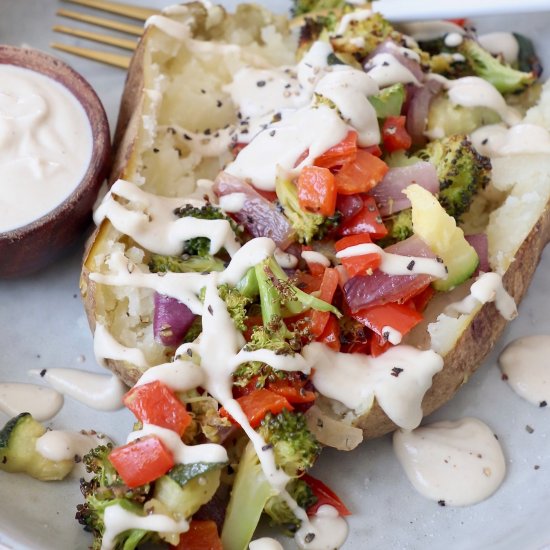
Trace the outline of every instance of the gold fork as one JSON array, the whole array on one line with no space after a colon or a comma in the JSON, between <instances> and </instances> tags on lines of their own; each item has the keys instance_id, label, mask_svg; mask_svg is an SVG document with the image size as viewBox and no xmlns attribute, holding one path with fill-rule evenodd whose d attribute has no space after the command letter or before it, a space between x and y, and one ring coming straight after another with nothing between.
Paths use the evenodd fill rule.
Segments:
<instances>
[{"instance_id":1,"label":"gold fork","mask_svg":"<svg viewBox=\"0 0 550 550\"><path fill-rule=\"evenodd\" d=\"M158 9L139 7L107 0L64 0L64 1L143 22L150 16L160 13ZM60 9L56 12L59 16L138 37L143 33L143 25L138 25L122 21L100 17L85 12ZM104 34L79 28L75 28L62 25L55 25L52 31L81 38L131 51L137 47L137 39ZM69 45L57 42L52 42L50 47L72 54L101 62L105 64L127 69L132 56L96 50L84 47Z\"/></svg>"}]
</instances>

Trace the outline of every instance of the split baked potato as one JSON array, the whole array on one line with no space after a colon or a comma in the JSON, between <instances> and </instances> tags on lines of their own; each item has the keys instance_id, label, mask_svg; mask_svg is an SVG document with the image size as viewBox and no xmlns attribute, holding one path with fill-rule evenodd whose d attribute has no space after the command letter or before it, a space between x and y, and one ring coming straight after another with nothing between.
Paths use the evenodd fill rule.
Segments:
<instances>
[{"instance_id":1,"label":"split baked potato","mask_svg":"<svg viewBox=\"0 0 550 550\"><path fill-rule=\"evenodd\" d=\"M190 149L181 135L181 128L209 134L237 122L238 115L224 87L242 66L267 67L295 63L296 45L287 20L256 6L241 5L233 16L217 6L207 10L202 4L192 3L168 16L191 26L191 34L184 40L171 36L152 23L147 29L131 64L123 97L115 139L116 153L111 181L121 178L131 181L156 194L174 197L200 196L195 183L202 178L212 180L232 156L229 149L208 157ZM529 285L543 249L550 238L550 161L545 153L493 159L492 180L482 215L475 217L488 235L490 268L503 276L504 286L516 303L520 302ZM109 286L92 282L90 273L109 273L108 258L113 251L122 251L135 264L146 272L149 253L115 228L108 220L103 220L89 241L83 264L81 292L92 331L98 322L105 326L121 345L141 350L149 366L169 361L174 351L154 341L152 325L153 293L149 290ZM492 303L480 305L471 313L452 317L443 313L444 307L468 294L471 279L449 292L438 294L429 305L423 322L407 338L406 342L424 349L432 348L444 357L444 367L434 378L422 404L424 414L429 414L450 399L480 365L503 331L506 322ZM325 422L312 422L312 429L320 441L344 449L353 448L361 439L381 436L396 428L375 401L371 410L357 418L338 403L320 396L311 414ZM147 367L120 360L107 359L105 365L129 385L133 385ZM550 103L550 88L544 88L540 100L541 107L533 107L526 117L543 120L535 111ZM334 436L334 421L348 425L345 443ZM205 46L209 42L225 44L222 56Z\"/></svg>"}]
</instances>

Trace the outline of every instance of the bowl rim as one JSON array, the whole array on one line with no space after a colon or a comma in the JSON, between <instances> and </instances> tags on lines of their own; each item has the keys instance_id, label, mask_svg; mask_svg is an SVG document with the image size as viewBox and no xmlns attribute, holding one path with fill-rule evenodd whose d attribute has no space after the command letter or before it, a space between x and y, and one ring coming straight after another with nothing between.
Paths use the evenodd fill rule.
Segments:
<instances>
[{"instance_id":1,"label":"bowl rim","mask_svg":"<svg viewBox=\"0 0 550 550\"><path fill-rule=\"evenodd\" d=\"M33 48L0 44L0 65L9 65L31 70L50 78L64 87L78 102L83 108L90 126L92 137L92 148L88 166L80 180L67 197L50 211L29 223L6 231L0 231L0 240L7 241L16 241L28 234L32 233L51 221L56 219L66 211L70 211L81 199L86 192L95 187L98 191L109 172L111 161L111 139L108 118L101 100L92 86L83 76L64 61L46 52ZM78 86L71 86L67 83L73 83Z\"/></svg>"}]
</instances>

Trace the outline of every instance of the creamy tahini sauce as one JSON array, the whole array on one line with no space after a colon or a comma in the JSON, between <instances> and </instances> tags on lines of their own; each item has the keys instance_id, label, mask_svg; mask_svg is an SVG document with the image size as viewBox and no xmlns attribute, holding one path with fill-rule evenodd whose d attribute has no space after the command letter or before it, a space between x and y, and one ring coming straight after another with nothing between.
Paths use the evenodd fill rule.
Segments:
<instances>
[{"instance_id":1,"label":"creamy tahini sauce","mask_svg":"<svg viewBox=\"0 0 550 550\"><path fill-rule=\"evenodd\" d=\"M412 485L425 497L439 502L443 505L458 506L472 505L485 499L496 491L504 479L506 468L505 460L501 447L491 429L484 423L474 418L466 418L455 422L440 422L418 428L410 432L398 430L394 433L393 441L395 453Z\"/></svg>"},{"instance_id":2,"label":"creamy tahini sauce","mask_svg":"<svg viewBox=\"0 0 550 550\"><path fill-rule=\"evenodd\" d=\"M102 411L112 411L122 408L122 398L128 389L116 375L107 375L82 371L75 369L53 368L43 371L33 370L29 371L31 375L39 376L56 390L92 408Z\"/></svg>"},{"instance_id":3,"label":"creamy tahini sauce","mask_svg":"<svg viewBox=\"0 0 550 550\"><path fill-rule=\"evenodd\" d=\"M249 546L249 550L284 550L283 546L276 540L268 537L262 537L264 538L257 539L250 542Z\"/></svg>"},{"instance_id":4,"label":"creamy tahini sauce","mask_svg":"<svg viewBox=\"0 0 550 550\"><path fill-rule=\"evenodd\" d=\"M307 262L314 264L320 264L325 267L329 267L331 264L330 260L323 254L316 251L312 251L306 250L301 253L302 258Z\"/></svg>"},{"instance_id":5,"label":"creamy tahini sauce","mask_svg":"<svg viewBox=\"0 0 550 550\"><path fill-rule=\"evenodd\" d=\"M30 413L36 420L41 421L48 420L56 415L62 407L64 402L63 395L53 389L32 384L20 383L0 383L0 411L12 417L24 412Z\"/></svg>"},{"instance_id":6,"label":"creamy tahini sauce","mask_svg":"<svg viewBox=\"0 0 550 550\"><path fill-rule=\"evenodd\" d=\"M12 230L24 226L45 215L67 199L80 182L88 167L92 151L92 134L89 120L82 106L69 90L52 79L30 70L0 63L0 232Z\"/></svg>"},{"instance_id":7,"label":"creamy tahini sauce","mask_svg":"<svg viewBox=\"0 0 550 550\"><path fill-rule=\"evenodd\" d=\"M445 314L449 315L466 314L471 314L482 304L494 302L496 307L499 312L505 319L510 320L514 319L517 315L517 308L514 300L508 293L504 287L502 281L502 276L496 273L491 272L480 275L470 288L470 294L465 298L459 302L453 303L446 307Z\"/></svg>"},{"instance_id":8,"label":"creamy tahini sauce","mask_svg":"<svg viewBox=\"0 0 550 550\"><path fill-rule=\"evenodd\" d=\"M475 148L482 154L492 157L502 157L525 154L534 154L541 153L550 154L550 132L545 128L538 125L527 123L520 123L508 128L501 124L495 124L480 127L471 134L471 141Z\"/></svg>"},{"instance_id":9,"label":"creamy tahini sauce","mask_svg":"<svg viewBox=\"0 0 550 550\"><path fill-rule=\"evenodd\" d=\"M295 535L294 539L296 543L301 550L334 550L341 547L344 543L347 537L348 531L348 525L344 518L339 515L337 510L332 505L324 505L319 507L318 511L311 519L311 525L302 525Z\"/></svg>"},{"instance_id":10,"label":"creamy tahini sauce","mask_svg":"<svg viewBox=\"0 0 550 550\"><path fill-rule=\"evenodd\" d=\"M380 255L382 260L379 268L382 272L392 275L428 274L443 279L447 277L446 268L442 262L432 258L405 256L386 252L379 246L373 243L366 243L348 247L336 253L336 257L341 259L375 253Z\"/></svg>"},{"instance_id":11,"label":"creamy tahini sauce","mask_svg":"<svg viewBox=\"0 0 550 550\"><path fill-rule=\"evenodd\" d=\"M49 460L56 461L70 460L75 459L75 463L79 463L78 458L81 458L91 450L98 446L106 444L111 441L102 434L84 431L80 432L74 432L58 430L49 430L36 440L36 449L38 453Z\"/></svg>"},{"instance_id":12,"label":"creamy tahini sauce","mask_svg":"<svg viewBox=\"0 0 550 550\"><path fill-rule=\"evenodd\" d=\"M119 343L111 334L103 324L97 322L94 333L94 352L97 362L101 365L106 366L105 360L108 359L122 361L126 361L131 363L138 367L146 368L150 366L145 357L143 351L137 348L129 348Z\"/></svg>"},{"instance_id":13,"label":"creamy tahini sauce","mask_svg":"<svg viewBox=\"0 0 550 550\"><path fill-rule=\"evenodd\" d=\"M507 63L512 63L517 60L519 52L519 44L512 32L493 32L478 36L478 40L482 47L494 55L502 55L504 59Z\"/></svg>"},{"instance_id":14,"label":"creamy tahini sauce","mask_svg":"<svg viewBox=\"0 0 550 550\"><path fill-rule=\"evenodd\" d=\"M407 84L411 83L420 86L421 84L411 71L403 65L390 53L385 52L374 56L365 67L366 73L377 83L380 88L386 87L396 83L400 83Z\"/></svg>"},{"instance_id":15,"label":"creamy tahini sauce","mask_svg":"<svg viewBox=\"0 0 550 550\"><path fill-rule=\"evenodd\" d=\"M540 407L545 407L550 401L550 366L548 358L550 357L550 335L536 335L519 338L510 343L499 356L499 364L505 379L516 393L531 403Z\"/></svg>"},{"instance_id":16,"label":"creamy tahini sauce","mask_svg":"<svg viewBox=\"0 0 550 550\"><path fill-rule=\"evenodd\" d=\"M375 358L361 354L346 354L333 351L320 343L314 342L304 348L303 355L314 367L312 378L314 384L321 394L339 401L358 414L364 413L370 409L375 398L388 417L399 426L406 429L413 429L419 425L423 415L421 405L422 399L432 383L432 377L443 368L443 359L432 350L422 351L412 347L403 345L392 347L385 353Z\"/></svg>"},{"instance_id":17,"label":"creamy tahini sauce","mask_svg":"<svg viewBox=\"0 0 550 550\"><path fill-rule=\"evenodd\" d=\"M227 220L207 220L188 217L180 218L174 214L174 210L187 204L203 205L205 201L198 201L191 199L162 197L142 190L134 184L123 180L117 180L93 216L97 224L107 217L116 229L128 235L145 248L154 253L169 255L181 254L185 241L194 237L205 236L210 239L210 253L215 254L223 247L232 255L238 250L239 246L230 224Z\"/></svg>"},{"instance_id":18,"label":"creamy tahini sauce","mask_svg":"<svg viewBox=\"0 0 550 550\"><path fill-rule=\"evenodd\" d=\"M171 533L182 533L189 530L189 525L187 520L183 519L176 521L167 515L161 514L151 514L144 516L140 516L126 510L118 504L114 504L105 508L104 517L105 530L102 539L102 543L101 550L110 550L115 547L116 537L122 532L133 529L142 529L148 531Z\"/></svg>"}]
</instances>

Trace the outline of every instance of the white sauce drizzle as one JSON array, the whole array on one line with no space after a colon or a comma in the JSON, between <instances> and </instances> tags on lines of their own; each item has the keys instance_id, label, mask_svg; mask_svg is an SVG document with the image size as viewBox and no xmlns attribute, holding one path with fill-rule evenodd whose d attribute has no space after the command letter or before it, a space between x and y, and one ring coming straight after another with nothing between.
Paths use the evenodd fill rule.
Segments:
<instances>
[{"instance_id":1,"label":"white sauce drizzle","mask_svg":"<svg viewBox=\"0 0 550 550\"><path fill-rule=\"evenodd\" d=\"M428 274L443 279L447 277L446 269L443 263L432 258L405 256L386 252L384 249L373 243L366 243L348 247L336 253L336 257L340 259L368 254L376 253L380 255L382 260L379 270L390 275L399 275ZM412 262L414 262L412 269L409 268Z\"/></svg>"},{"instance_id":2,"label":"white sauce drizzle","mask_svg":"<svg viewBox=\"0 0 550 550\"><path fill-rule=\"evenodd\" d=\"M344 543L347 537L348 531L348 525L344 518L339 515L337 510L333 506L327 505L321 505L311 520L311 526L302 525L295 535L294 539L299 548L303 550L334 550L341 547Z\"/></svg>"},{"instance_id":3,"label":"white sauce drizzle","mask_svg":"<svg viewBox=\"0 0 550 550\"><path fill-rule=\"evenodd\" d=\"M517 394L531 403L543 407L550 403L550 366L548 362L550 355L550 335L534 335L516 339L507 346L499 357L499 365L508 383Z\"/></svg>"},{"instance_id":4,"label":"white sauce drizzle","mask_svg":"<svg viewBox=\"0 0 550 550\"><path fill-rule=\"evenodd\" d=\"M283 546L276 540L272 538L264 537L250 542L249 546L249 550L284 550Z\"/></svg>"},{"instance_id":5,"label":"white sauce drizzle","mask_svg":"<svg viewBox=\"0 0 550 550\"><path fill-rule=\"evenodd\" d=\"M504 287L502 281L502 276L493 272L481 274L470 288L470 294L462 300L449 305L445 310L445 314L449 315L468 314L472 313L481 304L485 304L489 302L494 302L497 309L502 316L507 320L513 320L517 315L517 309L514 300L508 293Z\"/></svg>"},{"instance_id":6,"label":"white sauce drizzle","mask_svg":"<svg viewBox=\"0 0 550 550\"><path fill-rule=\"evenodd\" d=\"M403 336L401 332L390 326L384 326L382 329L382 334L387 336L386 338L391 344L396 345L400 344Z\"/></svg>"},{"instance_id":7,"label":"white sauce drizzle","mask_svg":"<svg viewBox=\"0 0 550 550\"><path fill-rule=\"evenodd\" d=\"M286 269L291 269L295 268L298 264L298 258L292 254L285 252L278 248L274 251L274 257L281 268Z\"/></svg>"},{"instance_id":8,"label":"white sauce drizzle","mask_svg":"<svg viewBox=\"0 0 550 550\"><path fill-rule=\"evenodd\" d=\"M245 68L237 73L232 83L225 87L248 125L248 135L239 134L239 140L250 143L225 170L232 175L252 181L256 187L265 190L273 190L278 172L291 175L296 174L305 166L312 164L315 158L343 139L351 127L357 130L359 144L366 147L380 142L380 135L375 110L366 97L378 93L378 84L364 72L345 65L328 66L327 58L333 51L329 43L316 42L296 67L284 67L270 70L264 69ZM337 110L318 102L314 94L322 96L336 105ZM308 156L296 167L299 158L308 150ZM276 122L269 121L277 113ZM399 64L402 70L407 70Z\"/></svg>"},{"instance_id":9,"label":"white sauce drizzle","mask_svg":"<svg viewBox=\"0 0 550 550\"><path fill-rule=\"evenodd\" d=\"M235 192L237 193L232 193L219 197L219 205L221 209L228 213L235 213L240 211L243 207L245 203L247 196L245 193Z\"/></svg>"},{"instance_id":10,"label":"white sauce drizzle","mask_svg":"<svg viewBox=\"0 0 550 550\"><path fill-rule=\"evenodd\" d=\"M105 360L108 359L122 361L126 361L133 364L138 367L147 368L150 366L144 355L143 351L137 348L130 348L122 345L114 338L103 324L96 322L94 334L94 352L97 362L101 365L106 366Z\"/></svg>"},{"instance_id":11,"label":"white sauce drizzle","mask_svg":"<svg viewBox=\"0 0 550 550\"><path fill-rule=\"evenodd\" d=\"M304 250L301 254L302 257L306 262L314 264L320 264L325 267L330 267L331 263L329 259L325 255L321 253L316 251L312 251Z\"/></svg>"},{"instance_id":12,"label":"white sauce drizzle","mask_svg":"<svg viewBox=\"0 0 550 550\"><path fill-rule=\"evenodd\" d=\"M512 63L517 60L519 52L519 45L512 32L492 32L478 36L478 40L482 47L494 55L502 55L504 59L507 63Z\"/></svg>"},{"instance_id":13,"label":"white sauce drizzle","mask_svg":"<svg viewBox=\"0 0 550 550\"><path fill-rule=\"evenodd\" d=\"M512 126L520 122L521 117L517 110L507 105L503 97L493 85L487 81L478 77L469 76L453 80L444 79L445 86L448 90L449 99L452 103L466 107L486 107L495 111L507 125Z\"/></svg>"},{"instance_id":14,"label":"white sauce drizzle","mask_svg":"<svg viewBox=\"0 0 550 550\"><path fill-rule=\"evenodd\" d=\"M76 369L52 368L45 371L29 370L30 375L39 376L56 390L90 407L100 411L112 411L122 408L122 398L128 388L120 381L116 375L107 375L81 371Z\"/></svg>"},{"instance_id":15,"label":"white sauce drizzle","mask_svg":"<svg viewBox=\"0 0 550 550\"><path fill-rule=\"evenodd\" d=\"M380 88L386 87L396 83L401 83L405 84L410 83L420 86L420 82L408 68L401 64L395 56L387 52L383 52L375 55L369 62L365 69L368 75L377 83Z\"/></svg>"},{"instance_id":16,"label":"white sauce drizzle","mask_svg":"<svg viewBox=\"0 0 550 550\"><path fill-rule=\"evenodd\" d=\"M74 432L58 430L48 430L36 440L36 451L44 457L50 460L55 461L72 460L78 457L82 457L90 451L99 445L105 445L110 440L103 435L93 432Z\"/></svg>"},{"instance_id":17,"label":"white sauce drizzle","mask_svg":"<svg viewBox=\"0 0 550 550\"><path fill-rule=\"evenodd\" d=\"M550 154L550 132L545 128L538 125L527 123L521 123L515 125L508 129L502 124L487 125L479 128L471 134L471 139L474 146L480 153L492 157L502 157L525 154L535 154L539 153Z\"/></svg>"},{"instance_id":18,"label":"white sauce drizzle","mask_svg":"<svg viewBox=\"0 0 550 550\"><path fill-rule=\"evenodd\" d=\"M455 32L451 32L446 35L444 39L444 44L448 47L456 47L460 45L463 41L463 36L461 33Z\"/></svg>"},{"instance_id":19,"label":"white sauce drizzle","mask_svg":"<svg viewBox=\"0 0 550 550\"><path fill-rule=\"evenodd\" d=\"M144 424L142 429L131 432L127 439L127 443L143 438L150 435L155 435L166 445L173 455L176 464L189 464L198 462L217 463L223 463L228 461L227 452L223 446L209 443L189 446L183 443L180 436L173 430L150 424Z\"/></svg>"},{"instance_id":20,"label":"white sauce drizzle","mask_svg":"<svg viewBox=\"0 0 550 550\"><path fill-rule=\"evenodd\" d=\"M48 420L56 415L62 407L64 402L63 395L53 389L32 384L20 383L0 383L0 411L13 417L24 412L30 413L36 420L41 421Z\"/></svg>"},{"instance_id":21,"label":"white sauce drizzle","mask_svg":"<svg viewBox=\"0 0 550 550\"><path fill-rule=\"evenodd\" d=\"M344 14L341 18L337 27L333 35L340 35L344 34L350 25L357 22L363 21L367 19L372 16L373 12L369 9L363 9L359 10L356 10L350 13Z\"/></svg>"},{"instance_id":22,"label":"white sauce drizzle","mask_svg":"<svg viewBox=\"0 0 550 550\"><path fill-rule=\"evenodd\" d=\"M399 426L409 430L418 426L422 418L421 402L426 391L430 388L433 376L443 368L443 359L432 350L422 351L409 346L402 345L391 348L383 354L375 358L361 354L346 354L335 352L320 343L312 343L304 348L303 355L314 368L312 379L315 386L323 395L339 401L358 414L368 411L375 398L388 417Z\"/></svg>"},{"instance_id":23,"label":"white sauce drizzle","mask_svg":"<svg viewBox=\"0 0 550 550\"><path fill-rule=\"evenodd\" d=\"M82 106L68 89L53 79L31 70L2 63L0 70L0 232L9 231L26 225L47 214L68 198L80 182L88 167L91 157L93 143L90 122Z\"/></svg>"},{"instance_id":24,"label":"white sauce drizzle","mask_svg":"<svg viewBox=\"0 0 550 550\"><path fill-rule=\"evenodd\" d=\"M411 432L397 430L394 434L393 440L395 452L411 483L423 496L436 501L442 501L445 505L458 506L472 505L485 499L496 491L504 479L506 468L505 459L501 448L491 429L485 423L473 418L467 418L454 422L439 422L419 428Z\"/></svg>"},{"instance_id":25,"label":"white sauce drizzle","mask_svg":"<svg viewBox=\"0 0 550 550\"><path fill-rule=\"evenodd\" d=\"M215 254L223 247L231 256L240 248L230 224L227 220L206 220L189 217L178 218L173 210L186 204L203 205L205 201L198 201L191 199L161 197L144 191L131 182L117 179L93 216L97 225L107 217L116 229L130 236L139 244L153 253L169 255L181 254L184 241L196 237L202 236L210 238L210 253ZM129 201L124 205L118 199Z\"/></svg>"},{"instance_id":26,"label":"white sauce drizzle","mask_svg":"<svg viewBox=\"0 0 550 550\"><path fill-rule=\"evenodd\" d=\"M104 517L105 531L103 535L101 550L110 550L114 549L116 537L123 532L132 529L140 529L148 531L176 533L182 533L188 531L189 527L188 522L184 519L177 521L164 514L150 514L146 516L139 516L124 509L118 504L113 504L105 509Z\"/></svg>"}]
</instances>

